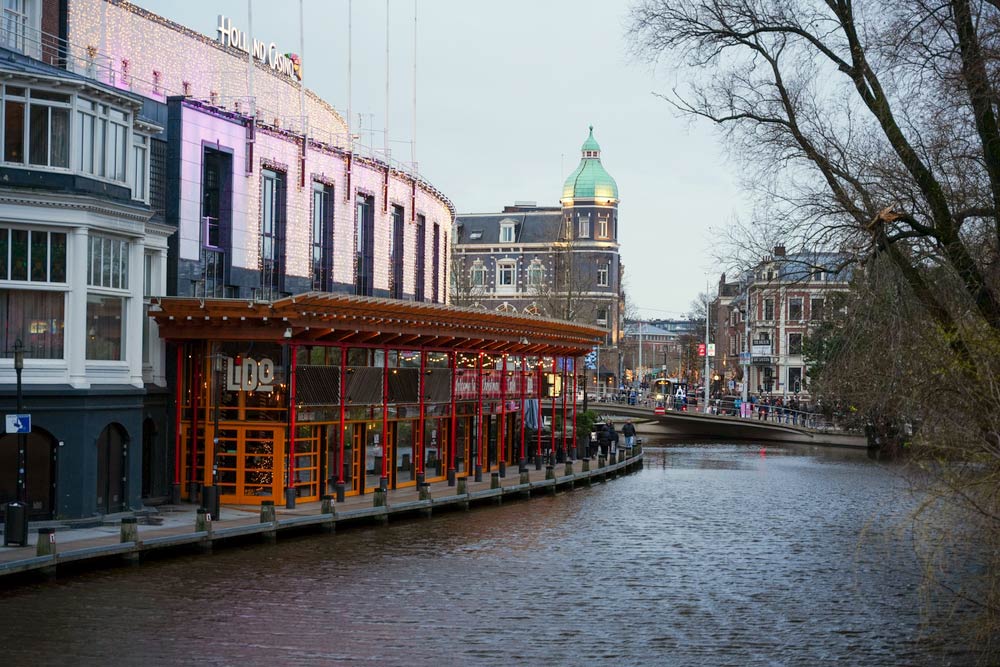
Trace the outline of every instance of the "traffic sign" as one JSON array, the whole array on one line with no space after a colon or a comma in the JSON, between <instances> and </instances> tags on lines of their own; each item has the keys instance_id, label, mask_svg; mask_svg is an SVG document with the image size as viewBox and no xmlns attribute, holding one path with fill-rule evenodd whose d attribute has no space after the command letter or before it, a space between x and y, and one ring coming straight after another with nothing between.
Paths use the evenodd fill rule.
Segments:
<instances>
[{"instance_id":1,"label":"traffic sign","mask_svg":"<svg viewBox=\"0 0 1000 667\"><path fill-rule=\"evenodd\" d=\"M709 343L707 346L707 356L713 357L716 356L715 349L717 344L713 343Z\"/></svg>"},{"instance_id":2,"label":"traffic sign","mask_svg":"<svg viewBox=\"0 0 1000 667\"><path fill-rule=\"evenodd\" d=\"M5 420L5 432L8 434L26 434L31 432L31 414L8 414Z\"/></svg>"},{"instance_id":3,"label":"traffic sign","mask_svg":"<svg viewBox=\"0 0 1000 667\"><path fill-rule=\"evenodd\" d=\"M697 345L698 355L699 357L703 357L706 356L706 344L704 343L700 343Z\"/></svg>"}]
</instances>

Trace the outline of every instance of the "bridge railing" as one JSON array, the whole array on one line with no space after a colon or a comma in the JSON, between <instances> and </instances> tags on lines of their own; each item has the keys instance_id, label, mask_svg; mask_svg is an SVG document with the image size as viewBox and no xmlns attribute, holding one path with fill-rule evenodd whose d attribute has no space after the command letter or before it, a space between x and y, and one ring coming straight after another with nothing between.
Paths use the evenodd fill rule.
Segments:
<instances>
[{"instance_id":1,"label":"bridge railing","mask_svg":"<svg viewBox=\"0 0 1000 667\"><path fill-rule=\"evenodd\" d=\"M661 405L669 412L685 411L693 413L714 415L724 417L803 427L821 431L862 432L861 426L845 416L825 414L810 410L794 409L784 405L775 405L760 403L748 403L738 405L735 399L711 399L707 414L698 399L671 399L658 401L647 398L630 402L625 397L609 396L606 400L596 402L601 405L616 404L651 409Z\"/></svg>"}]
</instances>

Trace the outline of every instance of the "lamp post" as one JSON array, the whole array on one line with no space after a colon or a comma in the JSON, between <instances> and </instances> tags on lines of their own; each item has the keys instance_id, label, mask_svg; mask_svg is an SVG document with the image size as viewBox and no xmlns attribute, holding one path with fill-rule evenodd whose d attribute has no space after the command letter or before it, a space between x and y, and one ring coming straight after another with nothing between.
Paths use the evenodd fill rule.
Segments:
<instances>
[{"instance_id":1,"label":"lamp post","mask_svg":"<svg viewBox=\"0 0 1000 667\"><path fill-rule=\"evenodd\" d=\"M26 434L19 428L18 439L16 501L7 504L5 512L4 546L15 544L22 546L27 545L27 513L25 500ZM21 339L16 339L14 346L14 366L16 374L16 409L18 415L23 414L22 375L24 359L24 347Z\"/></svg>"}]
</instances>

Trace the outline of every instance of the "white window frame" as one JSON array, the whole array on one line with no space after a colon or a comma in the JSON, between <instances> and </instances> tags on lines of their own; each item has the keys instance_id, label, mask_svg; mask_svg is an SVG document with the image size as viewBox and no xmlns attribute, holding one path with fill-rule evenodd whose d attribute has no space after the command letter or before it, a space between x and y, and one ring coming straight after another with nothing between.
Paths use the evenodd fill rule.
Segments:
<instances>
[{"instance_id":1,"label":"white window frame","mask_svg":"<svg viewBox=\"0 0 1000 667\"><path fill-rule=\"evenodd\" d=\"M499 238L499 243L515 243L515 223L504 223L500 225Z\"/></svg>"},{"instance_id":2,"label":"white window frame","mask_svg":"<svg viewBox=\"0 0 1000 667\"><path fill-rule=\"evenodd\" d=\"M497 262L496 269L496 291L505 293L514 292L516 289L517 273L516 261L512 260L502 260Z\"/></svg>"},{"instance_id":3,"label":"white window frame","mask_svg":"<svg viewBox=\"0 0 1000 667\"><path fill-rule=\"evenodd\" d=\"M528 286L537 288L541 286L543 281L543 268L540 261L535 260L528 266L527 275Z\"/></svg>"},{"instance_id":4,"label":"white window frame","mask_svg":"<svg viewBox=\"0 0 1000 667\"><path fill-rule=\"evenodd\" d=\"M595 237L598 238L605 239L609 238L609 216L603 215L598 215L598 228Z\"/></svg>"},{"instance_id":5,"label":"white window frame","mask_svg":"<svg viewBox=\"0 0 1000 667\"><path fill-rule=\"evenodd\" d=\"M470 269L470 283L473 288L485 287L486 270L481 261L477 260Z\"/></svg>"},{"instance_id":6,"label":"white window frame","mask_svg":"<svg viewBox=\"0 0 1000 667\"><path fill-rule=\"evenodd\" d=\"M609 287L610 264L606 264L598 267L598 274L597 285L600 287Z\"/></svg>"}]
</instances>

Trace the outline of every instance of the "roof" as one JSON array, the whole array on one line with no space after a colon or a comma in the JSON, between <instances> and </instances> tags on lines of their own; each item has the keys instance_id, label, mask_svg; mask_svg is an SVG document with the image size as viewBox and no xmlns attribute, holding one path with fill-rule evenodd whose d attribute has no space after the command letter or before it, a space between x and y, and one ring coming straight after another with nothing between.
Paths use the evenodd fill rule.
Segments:
<instances>
[{"instance_id":1,"label":"roof","mask_svg":"<svg viewBox=\"0 0 1000 667\"><path fill-rule=\"evenodd\" d=\"M655 336L672 337L676 335L676 332L669 331L646 322L630 322L625 324L624 332L626 336L634 336L638 337L641 333L642 336Z\"/></svg>"},{"instance_id":2,"label":"roof","mask_svg":"<svg viewBox=\"0 0 1000 667\"><path fill-rule=\"evenodd\" d=\"M65 69L53 66L4 47L0 47L0 71L18 74L28 77L34 77L76 85L84 85L131 102L133 106L141 107L144 100L141 96L122 89L107 85L91 78L86 77Z\"/></svg>"},{"instance_id":3,"label":"roof","mask_svg":"<svg viewBox=\"0 0 1000 667\"><path fill-rule=\"evenodd\" d=\"M618 190L616 182L604 168L600 160L600 147L593 135L593 126L590 126L590 134L581 147L581 162L565 181L561 198L564 202L567 200L604 198L618 200Z\"/></svg>"},{"instance_id":4,"label":"roof","mask_svg":"<svg viewBox=\"0 0 1000 667\"><path fill-rule=\"evenodd\" d=\"M155 299L149 315L157 321L162 337L171 340L251 340L311 344L350 344L413 349L421 347L539 355L584 355L606 338L606 330L597 327L544 318L425 303L319 292L309 292L270 302L262 302L237 299L203 299L184 297L160 297Z\"/></svg>"},{"instance_id":5,"label":"roof","mask_svg":"<svg viewBox=\"0 0 1000 667\"><path fill-rule=\"evenodd\" d=\"M456 230L453 240L454 244L467 244L472 243L498 245L501 223L512 221L515 223L515 242L519 244L528 243L548 243L559 240L562 229L561 224L562 216L561 209L552 209L518 213L507 213L460 215L456 218Z\"/></svg>"}]
</instances>

